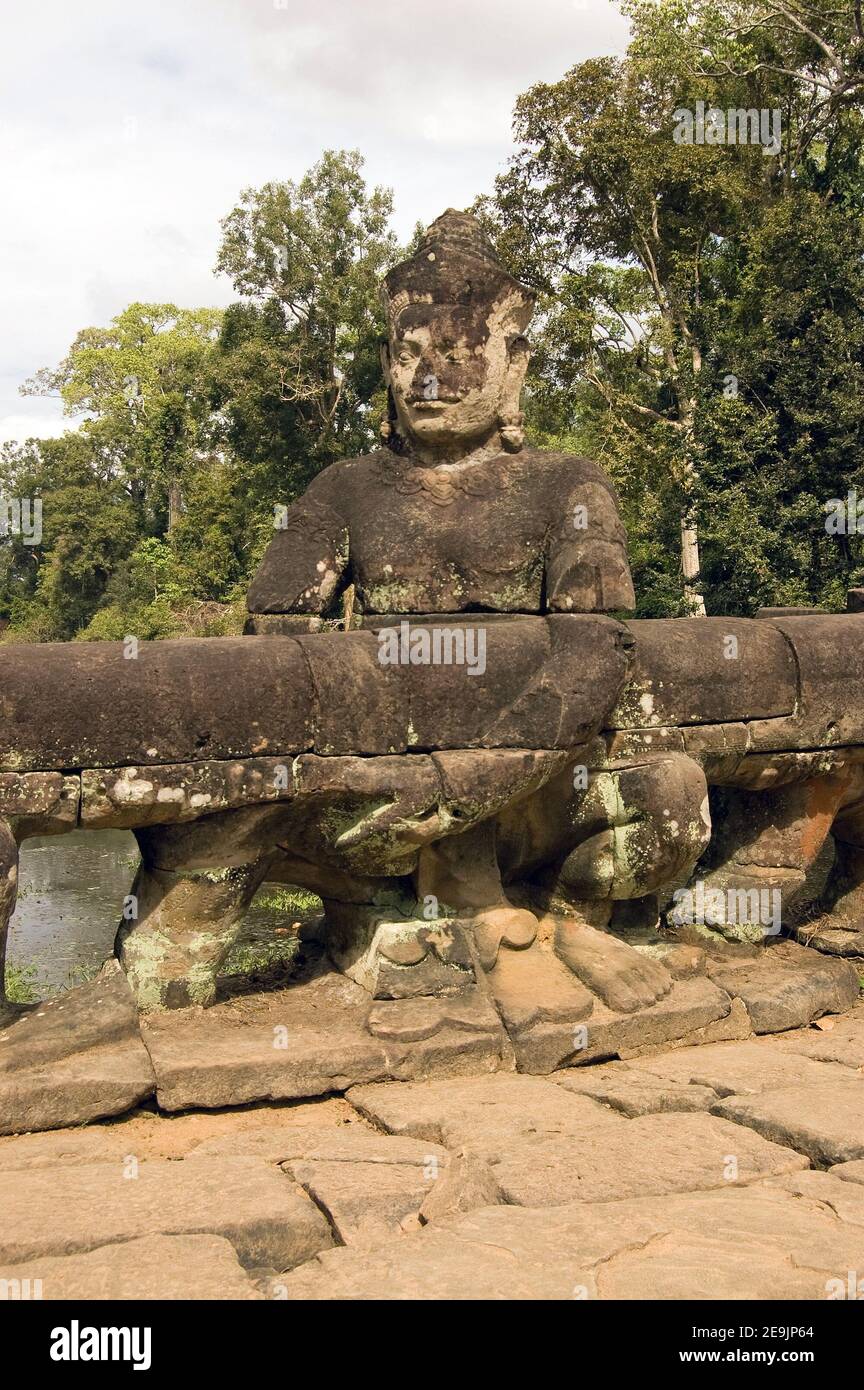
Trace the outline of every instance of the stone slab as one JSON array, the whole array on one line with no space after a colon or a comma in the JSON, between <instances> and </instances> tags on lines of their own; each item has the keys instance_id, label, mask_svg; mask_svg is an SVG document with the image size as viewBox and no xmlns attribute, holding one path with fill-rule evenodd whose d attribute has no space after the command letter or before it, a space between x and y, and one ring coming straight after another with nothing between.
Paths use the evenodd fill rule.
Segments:
<instances>
[{"instance_id":1,"label":"stone slab","mask_svg":"<svg viewBox=\"0 0 864 1390\"><path fill-rule=\"evenodd\" d=\"M131 1146L129 1138L124 1136L122 1127L95 1124L76 1128L62 1128L50 1131L27 1133L0 1138L0 1172L32 1168L49 1169L64 1166L100 1162L121 1163L130 1152Z\"/></svg>"},{"instance_id":2,"label":"stone slab","mask_svg":"<svg viewBox=\"0 0 864 1390\"><path fill-rule=\"evenodd\" d=\"M831 1175L842 1180L864 1185L864 1160L858 1159L849 1161L833 1166L830 1170Z\"/></svg>"},{"instance_id":3,"label":"stone slab","mask_svg":"<svg viewBox=\"0 0 864 1390\"><path fill-rule=\"evenodd\" d=\"M482 1207L496 1205L504 1201L504 1197L491 1166L473 1152L460 1150L450 1156L450 1160L425 1199L419 1213L419 1219L424 1224Z\"/></svg>"},{"instance_id":4,"label":"stone slab","mask_svg":"<svg viewBox=\"0 0 864 1390\"><path fill-rule=\"evenodd\" d=\"M423 1168L431 1164L446 1165L449 1153L443 1146L410 1137L399 1137L377 1132L359 1123L339 1126L304 1126L295 1128L266 1124L203 1141L190 1151L190 1158L219 1157L255 1157L272 1164L288 1164L297 1161L375 1165L393 1165Z\"/></svg>"},{"instance_id":5,"label":"stone slab","mask_svg":"<svg viewBox=\"0 0 864 1390\"><path fill-rule=\"evenodd\" d=\"M609 730L678 727L690 724L718 725L788 715L796 708L797 681L794 658L781 632L770 623L737 618L634 619L626 625L636 639L635 660L618 704L604 723ZM728 660L729 636L736 638L737 660Z\"/></svg>"},{"instance_id":6,"label":"stone slab","mask_svg":"<svg viewBox=\"0 0 864 1390\"><path fill-rule=\"evenodd\" d=\"M235 761L190 762L163 766L103 768L85 769L81 775L81 824L89 828L119 828L184 822L231 808L289 800L293 797L292 758L245 758Z\"/></svg>"},{"instance_id":7,"label":"stone slab","mask_svg":"<svg viewBox=\"0 0 864 1390\"><path fill-rule=\"evenodd\" d=\"M801 1027L827 1013L841 1013L854 1006L859 994L858 974L850 962L809 950L790 941L779 941L765 948L757 959L739 966L716 963L708 967L711 978L732 996L740 998L745 1004L756 1034L771 1033Z\"/></svg>"},{"instance_id":8,"label":"stone slab","mask_svg":"<svg viewBox=\"0 0 864 1390\"><path fill-rule=\"evenodd\" d=\"M725 1037L729 1028L736 1037L741 1029L740 1017L732 1016L732 1002L728 994L705 977L676 980L670 993L651 1007L627 1014L613 1012L596 999L590 1016L574 1024L540 1023L514 1038L518 1069L545 1075L565 1064L571 1067L602 1060L628 1057L674 1043L717 1027Z\"/></svg>"},{"instance_id":9,"label":"stone slab","mask_svg":"<svg viewBox=\"0 0 864 1390\"><path fill-rule=\"evenodd\" d=\"M252 1146L244 1147L238 1137L244 1131L266 1126L269 1131L306 1127L317 1128L345 1126L366 1130L347 1102L341 1096L257 1107L241 1107L218 1111L194 1111L179 1115L163 1114L154 1108L139 1108L122 1117L86 1126L0 1137L0 1171L33 1168L52 1168L99 1162L122 1163L131 1155L141 1161L153 1159L180 1160L207 1141L237 1137L235 1148L227 1147L224 1152L230 1156L259 1156Z\"/></svg>"},{"instance_id":10,"label":"stone slab","mask_svg":"<svg viewBox=\"0 0 864 1390\"><path fill-rule=\"evenodd\" d=\"M28 1131L56 1129L126 1112L154 1093L155 1079L149 1057L142 1043L131 1042L93 1049L37 1069L0 1073L0 1135L18 1134Z\"/></svg>"},{"instance_id":11,"label":"stone slab","mask_svg":"<svg viewBox=\"0 0 864 1390\"><path fill-rule=\"evenodd\" d=\"M75 828L78 821L81 798L81 781L79 776L53 772L22 774L8 772L0 774L0 817L12 820L18 839L42 834L61 833Z\"/></svg>"},{"instance_id":12,"label":"stone slab","mask_svg":"<svg viewBox=\"0 0 864 1390\"><path fill-rule=\"evenodd\" d=\"M345 1245L367 1245L398 1236L406 1219L416 1217L425 1199L429 1196L438 1168L434 1162L425 1169L416 1165L387 1163L369 1164L361 1162L292 1160L283 1166L286 1172L300 1184L327 1218L339 1242Z\"/></svg>"},{"instance_id":13,"label":"stone slab","mask_svg":"<svg viewBox=\"0 0 864 1390\"><path fill-rule=\"evenodd\" d=\"M288 1130L283 1126L263 1126L203 1142L190 1153L193 1158L245 1154L278 1164L307 1190L326 1215L343 1243L371 1243L404 1230L406 1218L419 1215L424 1222L502 1200L491 1168L473 1154L451 1154L441 1146L425 1140L380 1134L360 1124Z\"/></svg>"},{"instance_id":14,"label":"stone slab","mask_svg":"<svg viewBox=\"0 0 864 1390\"><path fill-rule=\"evenodd\" d=\"M469 1145L476 1150L497 1155L521 1135L536 1141L544 1137L568 1135L578 1139L593 1131L617 1129L625 1121L584 1096L571 1096L545 1078L518 1074L497 1075L402 1085L374 1085L351 1088L347 1098L366 1119L390 1134L409 1135L454 1149Z\"/></svg>"},{"instance_id":15,"label":"stone slab","mask_svg":"<svg viewBox=\"0 0 864 1390\"><path fill-rule=\"evenodd\" d=\"M138 1012L124 973L116 961L109 961L95 979L71 989L57 997L25 1008L16 1020L0 1028L0 1074L34 1069L91 1049L140 1038Z\"/></svg>"},{"instance_id":16,"label":"stone slab","mask_svg":"<svg viewBox=\"0 0 864 1390\"><path fill-rule=\"evenodd\" d=\"M729 1012L722 1017L685 1033L678 1037L669 1039L661 1045L652 1042L642 1046L629 1044L620 1049L621 1060L631 1060L646 1056L656 1055L658 1051L667 1052L684 1048L715 1044L721 1042L742 1040L752 1036L752 1028L749 1016L741 1000L733 997Z\"/></svg>"},{"instance_id":17,"label":"stone slab","mask_svg":"<svg viewBox=\"0 0 864 1390\"><path fill-rule=\"evenodd\" d=\"M836 1168L827 1172L811 1169L766 1180L766 1187L776 1187L803 1197L814 1197L835 1213L840 1220L864 1226L864 1191L860 1186L837 1177ZM862 1282L860 1293L864 1293L864 1272L858 1271Z\"/></svg>"},{"instance_id":18,"label":"stone slab","mask_svg":"<svg viewBox=\"0 0 864 1390\"><path fill-rule=\"evenodd\" d=\"M137 1010L126 979L116 962L109 963L96 979L22 1012L18 1019L0 1029L0 1135L58 1128L124 1112L155 1092L155 1077L139 1031Z\"/></svg>"},{"instance_id":19,"label":"stone slab","mask_svg":"<svg viewBox=\"0 0 864 1390\"><path fill-rule=\"evenodd\" d=\"M734 1096L717 1102L711 1111L750 1128L769 1140L793 1148L819 1165L832 1165L864 1157L864 1082L860 1078L836 1082L827 1080L820 1086L792 1086L748 1097Z\"/></svg>"},{"instance_id":20,"label":"stone slab","mask_svg":"<svg viewBox=\"0 0 864 1390\"><path fill-rule=\"evenodd\" d=\"M570 1136L537 1139L521 1136L502 1149L480 1150L489 1163L506 1202L531 1207L557 1205L576 1200L591 1203L648 1195L659 1195L726 1187L732 1182L746 1184L806 1167L807 1159L765 1139L753 1145L753 1133L744 1138L742 1129L708 1114L666 1113L637 1117L612 1133L598 1129L575 1140Z\"/></svg>"},{"instance_id":21,"label":"stone slab","mask_svg":"<svg viewBox=\"0 0 864 1390\"><path fill-rule=\"evenodd\" d=\"M215 641L202 639L141 641L132 660L123 642L5 644L0 652L0 679L4 693L4 721L0 737L0 768L22 771L175 764L191 761L233 761L248 756L294 755L308 748L312 739L313 685L306 658L296 639L276 637L223 637Z\"/></svg>"},{"instance_id":22,"label":"stone slab","mask_svg":"<svg viewBox=\"0 0 864 1390\"><path fill-rule=\"evenodd\" d=\"M843 957L864 958L864 931L850 925L844 925L828 916L814 928L809 922L793 929L794 936L800 943L825 954Z\"/></svg>"},{"instance_id":23,"label":"stone slab","mask_svg":"<svg viewBox=\"0 0 864 1390\"><path fill-rule=\"evenodd\" d=\"M370 998L362 988L319 961L308 974L284 990L236 997L205 1011L193 1009L148 1017L142 1031L156 1073L158 1104L168 1112L195 1107L211 1108L256 1101L319 1095L367 1082L493 1071L501 1065L505 1041L498 1017L486 1004L482 1027L474 1014L464 1026L438 1009L436 1000L431 1000L427 1036L413 1042L372 1035L369 1030ZM378 1001L374 1008L380 1022L388 1006Z\"/></svg>"},{"instance_id":24,"label":"stone slab","mask_svg":"<svg viewBox=\"0 0 864 1390\"><path fill-rule=\"evenodd\" d=\"M836 1065L819 1063L780 1050L773 1040L746 1040L677 1050L671 1054L635 1059L630 1062L632 1069L666 1082L710 1089L717 1097L757 1095L765 1091L791 1086L821 1087L825 1084L847 1080L850 1072Z\"/></svg>"},{"instance_id":25,"label":"stone slab","mask_svg":"<svg viewBox=\"0 0 864 1390\"><path fill-rule=\"evenodd\" d=\"M324 1252L283 1280L289 1300L569 1301L590 1299L713 1300L763 1300L768 1290L772 1299L826 1299L833 1281L864 1265L864 1225L839 1219L815 1194L802 1195L766 1185L587 1205L583 1203L534 1210L505 1206L491 1207L445 1221L371 1251L335 1250Z\"/></svg>"},{"instance_id":26,"label":"stone slab","mask_svg":"<svg viewBox=\"0 0 864 1390\"><path fill-rule=\"evenodd\" d=\"M630 1118L648 1114L672 1112L706 1112L717 1099L716 1091L706 1086L694 1085L675 1079L668 1079L635 1069L621 1061L592 1067L569 1069L555 1074L551 1079L570 1093L585 1095Z\"/></svg>"},{"instance_id":27,"label":"stone slab","mask_svg":"<svg viewBox=\"0 0 864 1390\"><path fill-rule=\"evenodd\" d=\"M243 1265L284 1270L305 1260L332 1243L331 1231L322 1213L288 1177L260 1161L248 1158L207 1158L173 1162L151 1161L138 1164L136 1176L124 1176L130 1170L122 1164L90 1164L56 1169L0 1173L0 1211L4 1213L0 1241L0 1265L34 1263L43 1256L75 1254L149 1235L217 1234L230 1241Z\"/></svg>"},{"instance_id":28,"label":"stone slab","mask_svg":"<svg viewBox=\"0 0 864 1390\"><path fill-rule=\"evenodd\" d=\"M232 1244L224 1238L212 1235L163 1236L157 1235L99 1247L88 1252L57 1257L42 1255L31 1263L0 1267L0 1286L7 1288L7 1297L18 1297L29 1280L29 1297L38 1286L40 1299L49 1300L161 1300L230 1301L257 1300L264 1297L240 1264Z\"/></svg>"},{"instance_id":29,"label":"stone slab","mask_svg":"<svg viewBox=\"0 0 864 1390\"><path fill-rule=\"evenodd\" d=\"M846 1017L832 1021L834 1026L828 1031L810 1029L775 1040L774 1044L778 1051L789 1052L821 1062L833 1062L853 1068L864 1068L864 1008L860 1004Z\"/></svg>"},{"instance_id":30,"label":"stone slab","mask_svg":"<svg viewBox=\"0 0 864 1390\"><path fill-rule=\"evenodd\" d=\"M747 1182L808 1166L803 1156L762 1139L756 1144L733 1125L708 1114L660 1113L626 1121L608 1108L540 1078L501 1075L446 1085L360 1087L348 1096L365 1116L385 1129L473 1151L489 1164L506 1202L528 1206L556 1205L577 1199L593 1203L646 1193L667 1193L721 1187L732 1181ZM729 1155L735 1156L735 1170L730 1177Z\"/></svg>"}]
</instances>

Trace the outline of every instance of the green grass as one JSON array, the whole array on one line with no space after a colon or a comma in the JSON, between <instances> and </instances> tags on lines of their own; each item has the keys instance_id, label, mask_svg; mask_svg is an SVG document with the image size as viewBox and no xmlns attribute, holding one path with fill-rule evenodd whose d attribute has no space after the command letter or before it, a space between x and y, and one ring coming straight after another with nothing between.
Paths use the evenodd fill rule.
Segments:
<instances>
[{"instance_id":1,"label":"green grass","mask_svg":"<svg viewBox=\"0 0 864 1390\"><path fill-rule=\"evenodd\" d=\"M7 963L5 973L5 991L7 999L11 1002L20 1004L36 1002L39 996L35 991L33 983L36 973L34 967L17 967Z\"/></svg>"},{"instance_id":2,"label":"green grass","mask_svg":"<svg viewBox=\"0 0 864 1390\"><path fill-rule=\"evenodd\" d=\"M258 977L280 969L284 970L290 968L300 948L299 940L296 935L279 939L246 941L241 941L231 948L221 969L221 973L227 976Z\"/></svg>"},{"instance_id":3,"label":"green grass","mask_svg":"<svg viewBox=\"0 0 864 1390\"><path fill-rule=\"evenodd\" d=\"M288 915L306 914L320 912L322 905L320 897L301 889L267 884L259 891L254 900L254 907L281 911Z\"/></svg>"}]
</instances>

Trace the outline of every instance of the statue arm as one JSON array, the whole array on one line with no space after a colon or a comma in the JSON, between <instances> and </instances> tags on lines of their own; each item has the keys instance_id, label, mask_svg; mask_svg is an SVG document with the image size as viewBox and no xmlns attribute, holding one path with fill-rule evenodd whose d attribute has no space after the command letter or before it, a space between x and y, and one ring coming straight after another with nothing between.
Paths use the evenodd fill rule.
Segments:
<instances>
[{"instance_id":1,"label":"statue arm","mask_svg":"<svg viewBox=\"0 0 864 1390\"><path fill-rule=\"evenodd\" d=\"M334 613L335 605L347 582L349 562L349 531L345 520L329 502L315 496L310 490L288 509L285 525L278 529L251 583L247 598L247 609L252 614L293 614L326 617Z\"/></svg>"},{"instance_id":2,"label":"statue arm","mask_svg":"<svg viewBox=\"0 0 864 1390\"><path fill-rule=\"evenodd\" d=\"M619 515L614 495L598 471L597 479L587 479L572 491L562 511L556 515L549 532L546 560L546 601L550 611L592 613L635 609L635 597L626 550L626 534Z\"/></svg>"}]
</instances>

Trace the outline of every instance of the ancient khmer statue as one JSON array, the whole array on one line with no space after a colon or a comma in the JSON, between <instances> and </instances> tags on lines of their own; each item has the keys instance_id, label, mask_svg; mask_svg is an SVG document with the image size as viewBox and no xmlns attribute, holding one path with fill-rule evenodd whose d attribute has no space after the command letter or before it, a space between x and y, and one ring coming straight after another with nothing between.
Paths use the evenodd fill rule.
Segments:
<instances>
[{"instance_id":1,"label":"ancient khmer statue","mask_svg":"<svg viewBox=\"0 0 864 1390\"><path fill-rule=\"evenodd\" d=\"M629 899L690 868L707 838L706 788L700 768L680 753L645 760L639 769L613 768L588 791L586 741L600 728L587 709L572 729L570 748L561 725L561 704L590 671L590 704L614 701L631 638L612 621L576 620L571 615L633 609L634 599L623 530L609 479L588 459L524 447L520 398L528 360L526 334L534 297L503 270L475 218L450 210L434 223L413 257L389 272L383 293L389 337L382 356L390 403L384 449L326 468L289 512L249 590L250 631L307 632L337 610L345 585L353 584L355 621L378 636L378 659L389 664L389 646L397 642L415 671L416 697L437 708L445 691L453 718L487 686L504 712L511 697L503 678L529 650L531 686L519 689L523 707L541 715L531 737L550 746L530 755L491 748L432 756L444 797L417 822L382 832L378 806L351 833L352 859L327 847L333 868L386 875L397 845L402 867L401 917L381 912L376 884L366 908L356 879L351 888L352 908L314 874L344 959L356 950L355 927L365 914L381 924L374 949L399 970L404 990L413 964L419 979L448 978L446 961L464 963L472 945L485 969L494 966L500 946L523 949L537 937L537 916L527 905L513 906L501 881L537 880L532 897L542 902ZM660 964L566 913L556 921L555 951L614 1006L629 1009L655 1001L672 983ZM434 661L435 637L469 653L460 663ZM400 768L381 767L385 792L399 773L413 783L417 771L409 757ZM447 932L423 920L422 907L429 903L448 920ZM657 808L663 799L677 808L675 834ZM439 745L432 728L414 747L418 755ZM489 665L477 670L480 649Z\"/></svg>"},{"instance_id":2,"label":"ancient khmer statue","mask_svg":"<svg viewBox=\"0 0 864 1390\"><path fill-rule=\"evenodd\" d=\"M307 935L356 991L369 1035L418 1039L437 1008L470 1034L478 998L508 1038L498 1062L536 1071L646 1045L650 1035L703 1040L791 1026L855 998L857 973L844 958L864 954L864 616L768 611L756 618L629 619L635 604L623 529L610 479L589 459L525 446L521 405L533 296L500 266L477 220L451 210L433 223L414 255L386 275L384 369L390 405L380 450L327 467L288 510L250 587L247 636L207 640L0 647L0 852L3 862L0 950L16 895L17 845L25 836L91 826L132 828L143 860L117 935L116 951L142 1014L213 1004L220 970L254 894L265 880L297 884L321 895L324 916ZM810 891L812 867L834 846L818 889L825 914L800 932L787 909ZM760 951L784 979L768 990ZM780 938L781 931L813 941L822 955Z\"/></svg>"}]
</instances>

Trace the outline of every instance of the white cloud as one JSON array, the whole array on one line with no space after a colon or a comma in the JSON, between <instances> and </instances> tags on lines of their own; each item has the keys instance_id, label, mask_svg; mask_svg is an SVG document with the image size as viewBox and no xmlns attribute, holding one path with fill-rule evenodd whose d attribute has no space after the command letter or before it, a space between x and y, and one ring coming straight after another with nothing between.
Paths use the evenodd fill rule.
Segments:
<instances>
[{"instance_id":1,"label":"white cloud","mask_svg":"<svg viewBox=\"0 0 864 1390\"><path fill-rule=\"evenodd\" d=\"M12 441L23 442L29 438L56 438L67 429L77 427L78 422L59 418L52 419L48 417L23 413L0 416L0 444Z\"/></svg>"},{"instance_id":2,"label":"white cloud","mask_svg":"<svg viewBox=\"0 0 864 1390\"><path fill-rule=\"evenodd\" d=\"M115 0L39 0L5 9L0 72L0 147L5 195L0 242L0 411L4 427L34 434L57 425L59 406L16 396L20 381L62 358L79 328L106 321L134 299L172 301L188 306L231 302L231 285L213 276L220 223L243 187L302 174L325 148L359 148L366 158L368 180L395 188L397 230L402 237L449 206L464 206L492 184L510 149L510 116L516 95L538 80L553 80L576 61L624 45L627 25L608 0L292 0L153 0L147 5L119 6Z\"/></svg>"}]
</instances>

